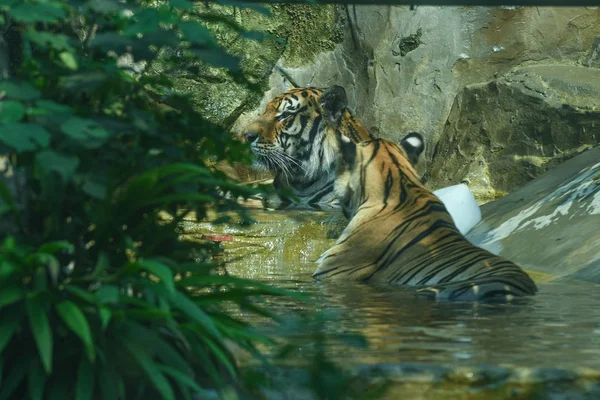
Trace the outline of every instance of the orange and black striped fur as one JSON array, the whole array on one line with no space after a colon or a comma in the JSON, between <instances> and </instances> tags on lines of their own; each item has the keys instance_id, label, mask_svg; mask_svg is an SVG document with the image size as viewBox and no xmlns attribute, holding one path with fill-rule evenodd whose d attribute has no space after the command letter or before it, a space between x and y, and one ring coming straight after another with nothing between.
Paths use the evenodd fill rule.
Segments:
<instances>
[{"instance_id":1,"label":"orange and black striped fur","mask_svg":"<svg viewBox=\"0 0 600 400\"><path fill-rule=\"evenodd\" d=\"M318 279L341 279L419 286L419 293L442 300L463 300L467 301L506 300L519 296L534 295L537 289L533 281L520 267L505 259L473 245L461 235L443 204L432 192L422 185L408 158L423 148L421 135L412 134L404 138L400 147L381 138L356 144L338 135L340 150L335 189L344 211L350 222L335 244L318 259L318 267L313 276Z\"/></svg>"},{"instance_id":2,"label":"orange and black striped fur","mask_svg":"<svg viewBox=\"0 0 600 400\"><path fill-rule=\"evenodd\" d=\"M277 97L269 102L263 115L249 126L244 133L245 140L251 144L251 148L256 158L255 166L275 172L274 185L281 193L286 191L292 195L281 200L285 203L339 207L338 202L333 193L338 146L335 132L339 132L355 142L374 138L365 127L347 108L347 99L345 90L339 86L332 86L327 89L309 88L295 88Z\"/></svg>"}]
</instances>

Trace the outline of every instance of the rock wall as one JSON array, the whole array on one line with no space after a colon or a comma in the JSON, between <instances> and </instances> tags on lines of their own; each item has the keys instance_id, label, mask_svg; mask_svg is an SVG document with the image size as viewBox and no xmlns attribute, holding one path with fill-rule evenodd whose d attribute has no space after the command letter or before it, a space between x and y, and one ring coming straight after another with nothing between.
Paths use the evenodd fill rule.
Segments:
<instances>
[{"instance_id":1,"label":"rock wall","mask_svg":"<svg viewBox=\"0 0 600 400\"><path fill-rule=\"evenodd\" d=\"M505 121L526 102L539 100L520 97L512 104L509 89L503 102L496 104L504 109L471 109L469 104L476 106L478 102L476 95L468 105L464 101L479 83L500 79L517 68L534 65L578 65L582 68L596 68L600 66L600 8L526 7L417 7L413 10L404 6L347 6L341 13L346 25L344 40L333 49L300 59L283 55L278 62L299 85L326 86L334 83L346 87L351 107L359 117L382 136L397 141L408 131L415 130L424 133L427 143L426 152L418 170L427 177L432 188L469 180L468 174L477 174L447 160L452 148L448 138L456 134L448 130L448 117L453 109L453 121L470 117L460 116L456 112L481 113L482 120L493 121L494 111L502 111L503 129L486 138L490 142L483 165L497 175L503 173L486 161L495 158L492 150L517 134ZM501 182L479 174L479 184L489 186L478 191L479 200L483 202L513 189L542 172L544 168L530 168L526 163L516 163L514 173ZM268 90L257 108L243 112L234 124L234 129L239 131L260 113L267 101L289 88L280 72L274 71L271 75ZM545 144L544 150L533 155L559 160L571 153L581 144L596 144L600 136L591 133L559 143L553 154L551 144ZM581 118L572 118L567 113L550 118L542 117L545 127L568 126L565 135L580 131ZM580 110L587 94L581 98L578 87L567 86L561 90L561 101L568 107ZM550 135L552 141L563 134L532 132L537 116L563 105L555 105L532 114L530 123L518 125L526 136ZM481 141L480 133L470 129L464 141ZM436 144L444 137L448 151L435 153ZM585 116L587 127L594 126L598 116L594 113ZM312 42L297 41L297 46L313 47ZM528 156L527 150L513 155ZM504 86L502 80L496 86Z\"/></svg>"},{"instance_id":2,"label":"rock wall","mask_svg":"<svg viewBox=\"0 0 600 400\"><path fill-rule=\"evenodd\" d=\"M213 21L207 24L221 46L227 50L229 54L239 57L242 70L251 82L260 84L267 90L267 83L277 61L283 56L292 65L314 58L319 53L332 50L344 35L345 21L339 17L340 13L336 7L317 5L313 6L305 5L287 6L281 5L261 6L262 12L257 11L256 7L240 8L212 4L199 6L199 11L212 17ZM255 92L243 84L238 83L222 69L213 67L199 62L184 65L183 61L178 71L169 71L168 74L175 74L175 90L190 94L195 105L209 119L229 129L243 111L257 106L263 96L263 92ZM152 73L164 72L161 62L153 64ZM248 31L248 35L241 35L233 26L242 27Z\"/></svg>"},{"instance_id":3,"label":"rock wall","mask_svg":"<svg viewBox=\"0 0 600 400\"><path fill-rule=\"evenodd\" d=\"M431 163L425 175L426 181L430 186L441 187L460 182L468 184L478 200L483 203L502 196L569 158L600 141L600 69L577 66L555 64L551 65L535 65L517 69L502 77L488 82L467 85L457 96L441 136L435 148Z\"/></svg>"}]
</instances>

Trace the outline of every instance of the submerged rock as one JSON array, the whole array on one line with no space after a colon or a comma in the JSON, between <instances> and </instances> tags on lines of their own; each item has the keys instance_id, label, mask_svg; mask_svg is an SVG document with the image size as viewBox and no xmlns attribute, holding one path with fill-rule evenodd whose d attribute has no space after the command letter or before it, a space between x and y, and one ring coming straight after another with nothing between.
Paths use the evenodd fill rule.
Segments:
<instances>
[{"instance_id":1,"label":"submerged rock","mask_svg":"<svg viewBox=\"0 0 600 400\"><path fill-rule=\"evenodd\" d=\"M468 184L480 202L486 202L503 195L521 186L535 177L600 141L600 70L578 66L552 65L538 65L517 69L504 77L487 82L466 86L456 99L426 175L428 186L439 187L462 182Z\"/></svg>"},{"instance_id":2,"label":"submerged rock","mask_svg":"<svg viewBox=\"0 0 600 400\"><path fill-rule=\"evenodd\" d=\"M487 204L482 207L483 221L474 228L467 236L473 243L513 261L529 271L539 272L532 276L538 281L553 281L563 279L577 279L596 283L600 283L600 145L569 160L499 200Z\"/></svg>"},{"instance_id":3,"label":"submerged rock","mask_svg":"<svg viewBox=\"0 0 600 400\"><path fill-rule=\"evenodd\" d=\"M380 364L365 366L348 371L345 384L353 386L353 398L401 399L428 400L489 400L512 399L516 400L541 399L556 399L591 400L600 395L600 370L566 370L558 368L509 368L487 365L469 368L452 368L429 365L397 363L399 364ZM292 368L279 369L277 375L271 375L271 385L282 389L270 389L262 391L267 399L297 398L302 399L317 399L316 395L302 386L304 371Z\"/></svg>"}]
</instances>

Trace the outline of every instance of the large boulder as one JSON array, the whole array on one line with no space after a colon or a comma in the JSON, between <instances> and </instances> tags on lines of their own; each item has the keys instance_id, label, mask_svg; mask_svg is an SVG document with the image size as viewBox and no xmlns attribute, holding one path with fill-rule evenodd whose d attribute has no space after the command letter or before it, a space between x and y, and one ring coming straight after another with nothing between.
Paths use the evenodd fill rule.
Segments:
<instances>
[{"instance_id":1,"label":"large boulder","mask_svg":"<svg viewBox=\"0 0 600 400\"><path fill-rule=\"evenodd\" d=\"M435 144L442 134L456 96L466 85L489 81L522 65L540 63L580 64L595 67L600 66L600 42L597 38L600 33L600 8L558 7L416 7L412 10L407 6L358 6L348 5L345 10L347 25L344 40L332 50L309 55L303 58L284 55L278 62L299 85L325 86L336 84L344 86L348 92L349 102L359 118L369 127L373 127L385 138L398 140L407 132L413 130L423 132L427 143L426 150L418 169L424 174L433 155ZM241 114L234 126L239 131L262 112L265 102L289 88L279 71L274 71L264 98L259 106ZM313 41L306 41L307 48L314 48Z\"/></svg>"},{"instance_id":2,"label":"large boulder","mask_svg":"<svg viewBox=\"0 0 600 400\"><path fill-rule=\"evenodd\" d=\"M538 282L545 282L569 279L600 283L600 145L569 160L499 200L487 204L482 207L483 221L467 234L467 238L475 244L508 258L534 274L534 279Z\"/></svg>"},{"instance_id":3,"label":"large boulder","mask_svg":"<svg viewBox=\"0 0 600 400\"><path fill-rule=\"evenodd\" d=\"M521 186L533 178L571 157L590 145L598 144L600 137L600 69L566 65L537 65L518 69L501 78L486 82L466 86L456 98L426 175L428 185L434 188L442 187L461 182L467 183L480 202L485 202L501 196Z\"/></svg>"}]
</instances>

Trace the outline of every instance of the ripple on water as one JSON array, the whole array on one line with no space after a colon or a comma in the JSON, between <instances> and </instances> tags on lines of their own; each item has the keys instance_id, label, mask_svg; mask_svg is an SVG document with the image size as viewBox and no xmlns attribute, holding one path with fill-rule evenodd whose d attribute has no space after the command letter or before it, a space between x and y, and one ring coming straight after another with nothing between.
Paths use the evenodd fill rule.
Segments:
<instances>
[{"instance_id":1,"label":"ripple on water","mask_svg":"<svg viewBox=\"0 0 600 400\"><path fill-rule=\"evenodd\" d=\"M267 282L285 288L310 292L317 301L321 312L335 311L336 316L320 326L320 331L327 339L327 353L330 358L343 364L374 370L385 366L388 370L415 369L414 376L444 376L446 380L489 379L491 373L496 380L531 381L542 379L565 381L583 376L600 382L600 331L600 286L581 282L561 282L539 285L539 295L521 301L505 304L439 303L415 297L411 289L353 283L314 282L310 276L316 267L314 261L334 240L325 238L330 216L320 215L300 222L278 223L279 235L268 229L269 238L254 237L253 254L229 264L230 273ZM282 315L290 315L307 308L291 299L276 298L267 300L271 309ZM366 338L368 346L352 346L339 337L349 333L359 333ZM455 372L465 367L471 376ZM244 315L261 324L264 319ZM403 379L410 375L403 370ZM310 345L302 350L309 353Z\"/></svg>"}]
</instances>

